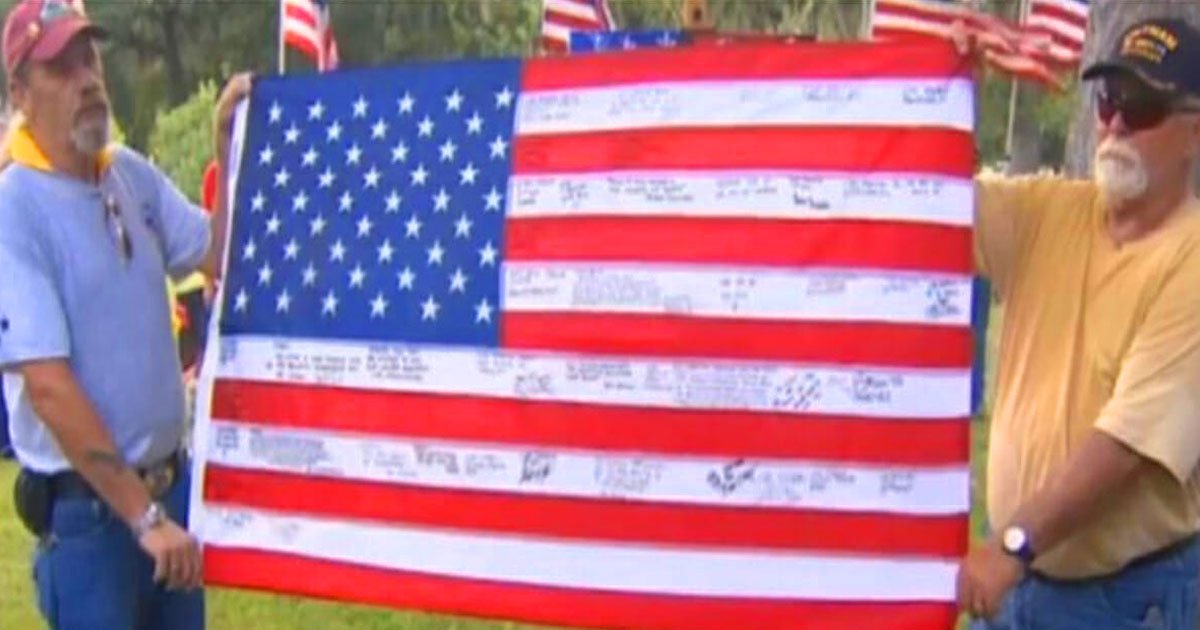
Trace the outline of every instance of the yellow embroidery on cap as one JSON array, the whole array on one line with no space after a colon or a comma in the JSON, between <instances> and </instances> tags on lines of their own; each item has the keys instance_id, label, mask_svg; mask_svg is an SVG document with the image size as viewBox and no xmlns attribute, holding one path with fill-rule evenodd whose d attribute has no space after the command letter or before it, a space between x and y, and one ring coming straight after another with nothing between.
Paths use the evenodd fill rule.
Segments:
<instances>
[{"instance_id":1,"label":"yellow embroidery on cap","mask_svg":"<svg viewBox=\"0 0 1200 630\"><path fill-rule=\"evenodd\" d=\"M1162 63L1167 54L1176 50L1179 44L1178 37L1168 30L1156 25L1145 25L1134 30L1127 34L1123 41L1122 50L1122 55L1139 57L1155 63Z\"/></svg>"}]
</instances>

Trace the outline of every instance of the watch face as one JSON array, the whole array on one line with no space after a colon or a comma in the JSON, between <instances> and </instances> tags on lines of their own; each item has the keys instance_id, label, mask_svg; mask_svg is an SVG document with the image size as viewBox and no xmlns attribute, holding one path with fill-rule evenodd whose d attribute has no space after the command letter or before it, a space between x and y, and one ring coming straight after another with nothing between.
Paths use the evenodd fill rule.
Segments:
<instances>
[{"instance_id":1,"label":"watch face","mask_svg":"<svg viewBox=\"0 0 1200 630\"><path fill-rule=\"evenodd\" d=\"M1013 527L1006 530L1004 536L1003 540L1005 548L1011 552L1019 551L1026 544L1026 535L1021 529Z\"/></svg>"}]
</instances>

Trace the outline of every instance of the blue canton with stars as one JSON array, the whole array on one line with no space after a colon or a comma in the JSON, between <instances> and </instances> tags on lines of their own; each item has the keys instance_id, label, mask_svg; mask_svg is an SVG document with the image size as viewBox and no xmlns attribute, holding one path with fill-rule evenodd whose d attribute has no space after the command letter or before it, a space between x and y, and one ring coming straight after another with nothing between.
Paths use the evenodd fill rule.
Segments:
<instances>
[{"instance_id":1,"label":"blue canton with stars","mask_svg":"<svg viewBox=\"0 0 1200 630\"><path fill-rule=\"evenodd\" d=\"M221 326L224 334L495 346L498 341L500 272L514 118L521 67L519 59L437 63L317 75L262 78L256 85L249 113L237 187Z\"/></svg>"}]
</instances>

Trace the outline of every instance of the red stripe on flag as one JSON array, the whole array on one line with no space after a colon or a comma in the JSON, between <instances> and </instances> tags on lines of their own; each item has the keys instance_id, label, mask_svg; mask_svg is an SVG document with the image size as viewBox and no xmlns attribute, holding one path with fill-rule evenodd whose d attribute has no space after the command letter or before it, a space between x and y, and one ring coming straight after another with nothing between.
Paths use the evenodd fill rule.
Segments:
<instances>
[{"instance_id":1,"label":"red stripe on flag","mask_svg":"<svg viewBox=\"0 0 1200 630\"><path fill-rule=\"evenodd\" d=\"M205 500L212 503L234 505L341 520L358 520L398 525L554 538L696 547L771 548L837 553L956 558L967 549L967 515L927 517L786 509L732 508L619 500L603 500L446 489L241 470L210 464L205 473Z\"/></svg>"},{"instance_id":2,"label":"red stripe on flag","mask_svg":"<svg viewBox=\"0 0 1200 630\"><path fill-rule=\"evenodd\" d=\"M876 127L856 129L824 127L745 127L741 128L691 128L556 134L548 136L519 136L514 140L513 167L516 174L595 172L618 168L623 170L680 169L774 169L912 172L970 178L975 160L975 147L972 135L968 132L944 129L902 130Z\"/></svg>"},{"instance_id":3,"label":"red stripe on flag","mask_svg":"<svg viewBox=\"0 0 1200 630\"><path fill-rule=\"evenodd\" d=\"M798 44L786 46L747 43L734 47L702 47L664 50L651 48L626 51L618 55L591 55L569 58L532 59L525 64L521 90L530 91L636 83L700 80L825 79L850 80L859 77L872 79L970 76L972 69L969 63L960 58L949 45L942 47L901 43L874 44L847 42L837 44L837 54L831 54L831 44L812 45ZM906 61L902 64L895 63L898 57Z\"/></svg>"},{"instance_id":4,"label":"red stripe on flag","mask_svg":"<svg viewBox=\"0 0 1200 630\"><path fill-rule=\"evenodd\" d=\"M860 630L885 625L890 630L925 630L954 627L958 612L952 603L879 603L821 602L644 595L532 586L450 578L426 574L386 570L344 563L311 559L285 554L207 546L204 553L205 583L404 609L515 620L532 623L612 628L640 628L646 630L729 630L735 628L770 628L774 630Z\"/></svg>"},{"instance_id":5,"label":"red stripe on flag","mask_svg":"<svg viewBox=\"0 0 1200 630\"><path fill-rule=\"evenodd\" d=\"M271 426L408 438L560 448L674 454L698 457L731 457L799 459L907 466L961 465L967 463L970 443L970 422L965 418L938 420L877 419L694 409L669 409L399 393L310 385L294 385L217 379L212 404L212 418Z\"/></svg>"},{"instance_id":6,"label":"red stripe on flag","mask_svg":"<svg viewBox=\"0 0 1200 630\"><path fill-rule=\"evenodd\" d=\"M774 266L867 268L894 270L913 270L966 274L973 270L972 233L968 228L916 223L909 224L868 221L820 221L717 218L705 219L646 217L549 217L513 219L507 222L504 247L506 259L532 261L655 262Z\"/></svg>"},{"instance_id":7,"label":"red stripe on flag","mask_svg":"<svg viewBox=\"0 0 1200 630\"><path fill-rule=\"evenodd\" d=\"M568 42L551 37L543 36L541 39L541 43L544 50L557 53L566 52L568 49Z\"/></svg>"},{"instance_id":8,"label":"red stripe on flag","mask_svg":"<svg viewBox=\"0 0 1200 630\"><path fill-rule=\"evenodd\" d=\"M285 16L286 18L295 20L313 28L315 31L318 27L318 19L316 14L311 10L290 4L286 4L285 9Z\"/></svg>"},{"instance_id":9,"label":"red stripe on flag","mask_svg":"<svg viewBox=\"0 0 1200 630\"><path fill-rule=\"evenodd\" d=\"M315 42L309 38L298 34L294 31L289 31L285 33L285 42L289 45L294 47L304 54L314 59L320 59L320 52Z\"/></svg>"},{"instance_id":10,"label":"red stripe on flag","mask_svg":"<svg viewBox=\"0 0 1200 630\"><path fill-rule=\"evenodd\" d=\"M967 326L930 326L859 322L817 322L622 314L557 312L553 313L517 312L504 314L501 332L502 345L509 348L555 350L612 355L681 356L835 364L933 368L970 368L972 355L972 332Z\"/></svg>"},{"instance_id":11,"label":"red stripe on flag","mask_svg":"<svg viewBox=\"0 0 1200 630\"><path fill-rule=\"evenodd\" d=\"M570 30L593 31L601 29L603 25L600 21L580 17L551 10L547 10L545 22Z\"/></svg>"}]
</instances>

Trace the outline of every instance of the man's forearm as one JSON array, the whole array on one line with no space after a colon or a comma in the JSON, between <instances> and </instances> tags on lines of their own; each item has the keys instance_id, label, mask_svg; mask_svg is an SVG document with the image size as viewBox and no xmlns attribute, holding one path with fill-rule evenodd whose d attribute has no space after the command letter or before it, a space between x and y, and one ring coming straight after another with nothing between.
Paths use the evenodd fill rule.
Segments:
<instances>
[{"instance_id":1,"label":"man's forearm","mask_svg":"<svg viewBox=\"0 0 1200 630\"><path fill-rule=\"evenodd\" d=\"M133 524L144 513L150 502L150 497L143 483L118 453L109 434L65 362L53 361L25 367L22 371L29 389L33 407L55 438L64 455L73 467L126 523Z\"/></svg>"},{"instance_id":2,"label":"man's forearm","mask_svg":"<svg viewBox=\"0 0 1200 630\"><path fill-rule=\"evenodd\" d=\"M1140 468L1153 464L1107 434L1093 430L1072 458L1063 474L1019 507L1009 524L1026 528L1035 553L1040 554L1051 549L1075 531L1089 522L1105 508L1108 498L1118 494L1114 491L1129 481Z\"/></svg>"},{"instance_id":3,"label":"man's forearm","mask_svg":"<svg viewBox=\"0 0 1200 630\"><path fill-rule=\"evenodd\" d=\"M227 152L228 146L218 147L217 174L217 183L215 187L214 202L214 207L210 216L211 241L209 249L201 266L201 271L210 278L216 280L220 279L226 239L228 208L225 176L227 165L227 158L219 152L223 150Z\"/></svg>"}]
</instances>

